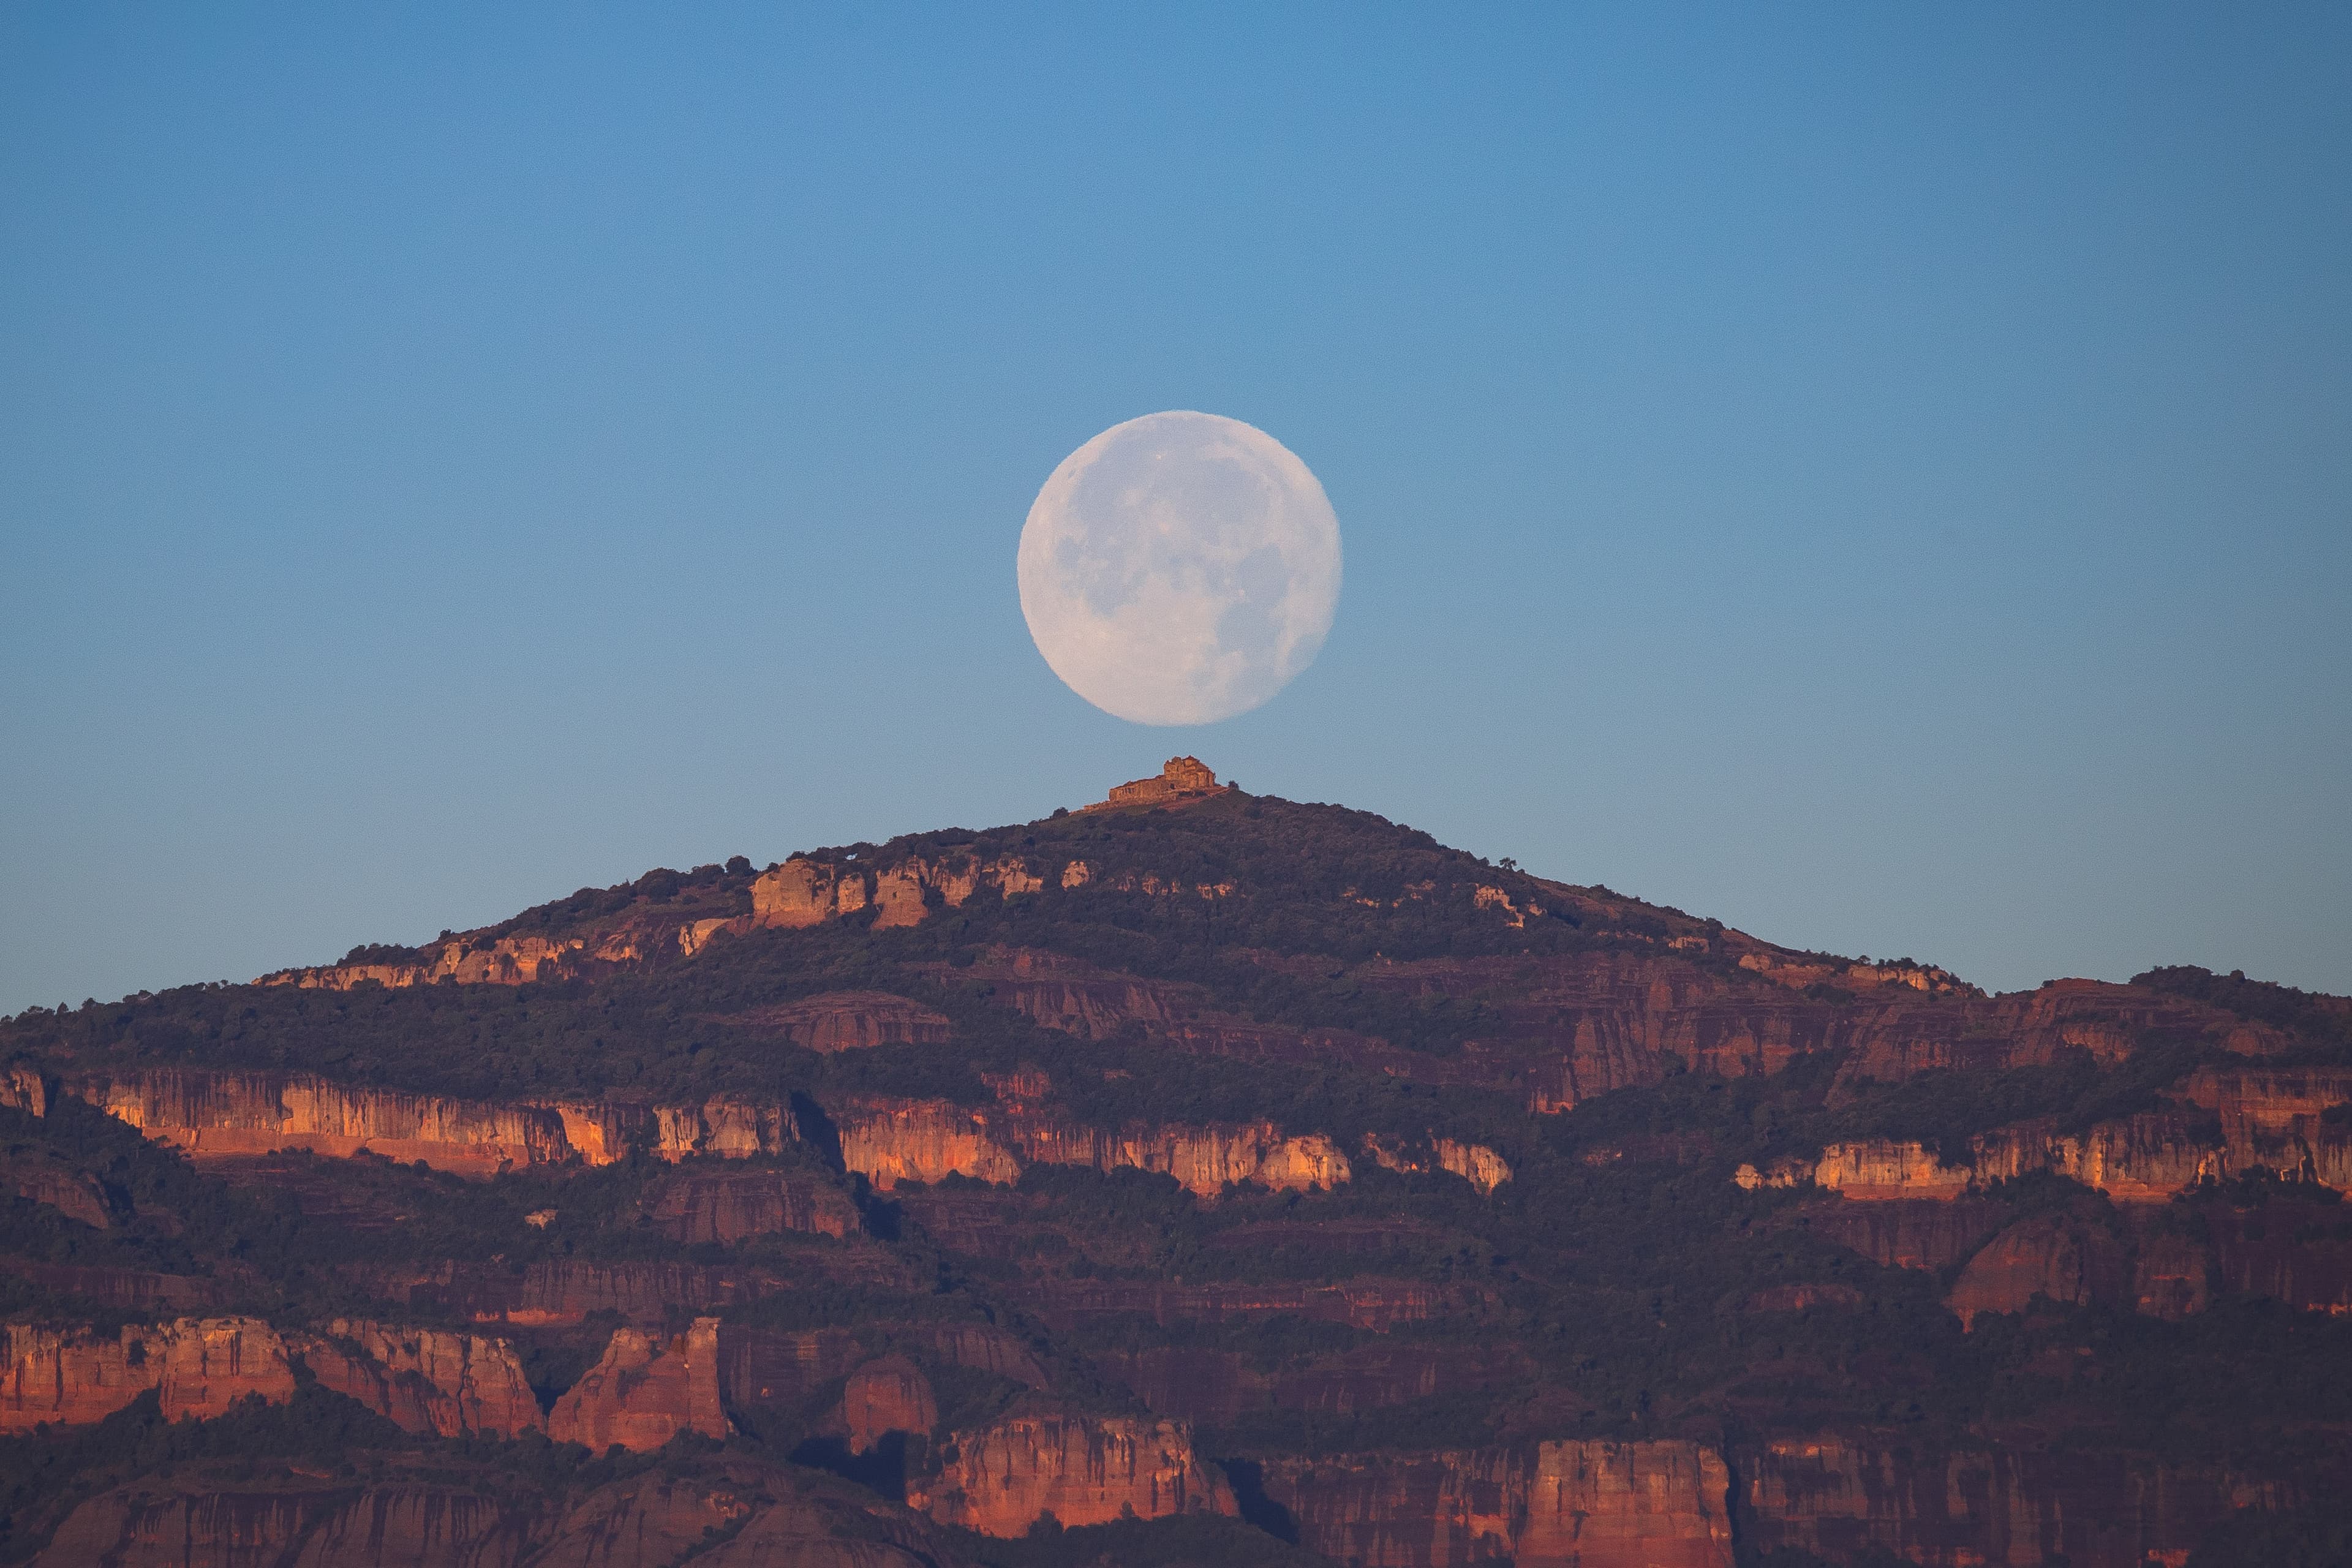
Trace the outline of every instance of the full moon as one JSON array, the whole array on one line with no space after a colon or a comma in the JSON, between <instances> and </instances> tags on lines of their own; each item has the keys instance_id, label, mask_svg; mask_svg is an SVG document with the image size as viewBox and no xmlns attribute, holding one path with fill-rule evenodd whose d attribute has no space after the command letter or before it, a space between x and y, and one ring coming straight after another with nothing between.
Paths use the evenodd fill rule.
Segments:
<instances>
[{"instance_id":1,"label":"full moon","mask_svg":"<svg viewBox=\"0 0 2352 1568\"><path fill-rule=\"evenodd\" d=\"M1017 554L1022 609L1038 648L1055 673L1085 700L1123 720L1158 725L1204 724L1247 711L1268 700L1314 660L1332 624L1341 577L1339 523L1320 484L1299 458L1265 433L1236 420L1198 412L1171 410L1124 422L1093 437L1056 466L1027 515Z\"/></svg>"}]
</instances>

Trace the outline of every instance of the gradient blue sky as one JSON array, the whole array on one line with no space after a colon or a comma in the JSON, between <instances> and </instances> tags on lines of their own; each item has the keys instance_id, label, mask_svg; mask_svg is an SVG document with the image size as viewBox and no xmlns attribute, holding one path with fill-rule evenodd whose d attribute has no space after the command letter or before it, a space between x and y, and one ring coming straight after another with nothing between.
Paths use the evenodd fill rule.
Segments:
<instances>
[{"instance_id":1,"label":"gradient blue sky","mask_svg":"<svg viewBox=\"0 0 2352 1568\"><path fill-rule=\"evenodd\" d=\"M2180 961L2352 992L2352 7L2281 6L1358 7L154 7L55 3L0 13L0 1009L225 977L471 925L653 867L1037 816L1192 751L1254 789L1370 808L1478 852L1682 906L1785 942L1936 960L1997 988ZM1321 661L1267 708L1202 730L1139 729L1090 709L1051 676L1018 614L1013 549L1028 502L1059 458L1110 423L1175 406L1258 424L1315 468L1346 530L1348 586Z\"/></svg>"}]
</instances>

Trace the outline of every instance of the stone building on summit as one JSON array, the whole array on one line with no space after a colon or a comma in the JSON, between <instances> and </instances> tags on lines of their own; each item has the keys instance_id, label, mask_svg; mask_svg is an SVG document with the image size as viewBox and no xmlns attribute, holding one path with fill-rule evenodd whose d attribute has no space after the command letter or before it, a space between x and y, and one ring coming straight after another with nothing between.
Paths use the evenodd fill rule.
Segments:
<instances>
[{"instance_id":1,"label":"stone building on summit","mask_svg":"<svg viewBox=\"0 0 2352 1568\"><path fill-rule=\"evenodd\" d=\"M1124 783L1111 787L1107 800L1095 809L1143 805L1186 804L1229 791L1233 785L1220 785L1213 772L1194 757L1183 756L1168 760L1159 776Z\"/></svg>"}]
</instances>

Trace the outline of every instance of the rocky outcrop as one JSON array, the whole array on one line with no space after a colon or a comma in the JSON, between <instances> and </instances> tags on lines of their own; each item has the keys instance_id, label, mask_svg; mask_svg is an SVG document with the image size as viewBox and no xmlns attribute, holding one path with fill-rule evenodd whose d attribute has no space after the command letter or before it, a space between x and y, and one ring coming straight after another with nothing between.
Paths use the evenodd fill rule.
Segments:
<instances>
[{"instance_id":1,"label":"rocky outcrop","mask_svg":"<svg viewBox=\"0 0 2352 1568\"><path fill-rule=\"evenodd\" d=\"M1937 1271L1963 1261L2011 1220L2013 1212L2008 1205L1979 1196L1953 1199L1899 1199L1864 1203L1841 1200L1806 1205L1797 1215L1799 1224L1884 1266Z\"/></svg>"},{"instance_id":2,"label":"rocky outcrop","mask_svg":"<svg viewBox=\"0 0 2352 1568\"><path fill-rule=\"evenodd\" d=\"M1399 1139L1367 1133L1363 1142L1363 1152L1381 1167L1405 1173L1439 1170L1462 1177L1485 1195L1490 1195L1498 1186L1511 1179L1512 1170L1507 1160L1491 1149L1444 1138L1432 1138L1426 1145L1417 1146Z\"/></svg>"},{"instance_id":3,"label":"rocky outcrop","mask_svg":"<svg viewBox=\"0 0 2352 1568\"><path fill-rule=\"evenodd\" d=\"M2111 1304L2123 1295L2128 1275L2123 1244L2096 1224L2070 1215L2052 1213L2030 1216L2005 1229L1970 1260L1946 1298L1946 1305L1971 1328L1979 1313L2023 1311L2038 1296L2062 1305Z\"/></svg>"},{"instance_id":4,"label":"rocky outcrop","mask_svg":"<svg viewBox=\"0 0 2352 1568\"><path fill-rule=\"evenodd\" d=\"M2028 1568L2063 1563L2074 1568L2145 1568L2151 1563L2184 1563L2204 1532L2238 1508L2289 1504L2279 1489L2249 1484L2219 1468L2166 1464L2140 1456L2083 1450L2022 1451L2006 1447L1939 1451L1903 1436L1822 1435L1773 1440L1733 1456L1744 1484L1743 1525L1758 1552L1802 1551L1836 1563L1881 1553L1938 1568L1999 1563Z\"/></svg>"},{"instance_id":5,"label":"rocky outcrop","mask_svg":"<svg viewBox=\"0 0 2352 1568\"><path fill-rule=\"evenodd\" d=\"M874 907L877 930L919 924L933 903L955 909L984 890L1005 899L1041 891L1045 881L1019 856L1004 856L990 861L950 855L932 861L915 857L881 869L839 865L796 857L759 878L753 884L753 927L803 929Z\"/></svg>"},{"instance_id":6,"label":"rocky outcrop","mask_svg":"<svg viewBox=\"0 0 2352 1568\"><path fill-rule=\"evenodd\" d=\"M600 1361L558 1400L547 1421L550 1437L557 1442L579 1442L598 1455L614 1445L638 1452L659 1448L682 1431L723 1438L729 1430L719 1394L719 1323L716 1318L700 1318L686 1333L665 1338L625 1328L615 1331Z\"/></svg>"},{"instance_id":7,"label":"rocky outcrop","mask_svg":"<svg viewBox=\"0 0 2352 1568\"><path fill-rule=\"evenodd\" d=\"M662 1183L646 1210L661 1231L677 1242L730 1244L756 1236L793 1232L846 1237L863 1228L856 1206L845 1193L814 1173L768 1170L716 1171L688 1170Z\"/></svg>"},{"instance_id":8,"label":"rocky outcrop","mask_svg":"<svg viewBox=\"0 0 2352 1568\"><path fill-rule=\"evenodd\" d=\"M321 1334L297 1337L292 1348L325 1388L355 1399L409 1431L453 1437L478 1434L509 1438L543 1426L542 1415L514 1349L508 1342L457 1332L387 1326L369 1321L339 1320L326 1325Z\"/></svg>"},{"instance_id":9,"label":"rocky outcrop","mask_svg":"<svg viewBox=\"0 0 2352 1568\"><path fill-rule=\"evenodd\" d=\"M1190 1427L1183 1422L1039 1411L1007 1415L979 1430L954 1433L940 1447L938 1469L908 1486L908 1505L942 1522L1000 1538L1020 1536L1048 1511L1066 1527L1107 1523L1128 1515L1149 1521L1196 1510L1234 1516L1235 1500L1222 1475L1194 1454Z\"/></svg>"},{"instance_id":10,"label":"rocky outcrop","mask_svg":"<svg viewBox=\"0 0 2352 1568\"><path fill-rule=\"evenodd\" d=\"M45 1421L68 1425L100 1421L151 1389L157 1390L164 1419L216 1416L250 1394L276 1404L292 1396L295 1363L305 1364L323 1387L352 1398L409 1431L450 1436L476 1434L509 1437L541 1426L539 1406L510 1344L467 1334L338 1320L313 1332L282 1332L250 1318L211 1318L126 1327L114 1332L16 1326L5 1331L5 1365L0 1365L0 1430L20 1430Z\"/></svg>"},{"instance_id":11,"label":"rocky outcrop","mask_svg":"<svg viewBox=\"0 0 2352 1568\"><path fill-rule=\"evenodd\" d=\"M628 963L640 955L634 934L619 931L591 935L553 938L531 935L489 939L461 937L439 942L415 963L341 964L277 972L258 978L256 984L344 991L370 983L394 989L438 984L521 985L573 973L583 957L608 963Z\"/></svg>"},{"instance_id":12,"label":"rocky outcrop","mask_svg":"<svg viewBox=\"0 0 2352 1568\"><path fill-rule=\"evenodd\" d=\"M0 1156L0 1201L10 1195L56 1209L67 1217L98 1229L110 1228L114 1218L106 1194L91 1177L30 1150Z\"/></svg>"},{"instance_id":13,"label":"rocky outcrop","mask_svg":"<svg viewBox=\"0 0 2352 1568\"><path fill-rule=\"evenodd\" d=\"M996 1138L990 1113L941 1100L874 1101L845 1107L834 1114L845 1168L865 1175L885 1192L903 1182L936 1183L950 1173L986 1182L1008 1184L1017 1179L1022 1163Z\"/></svg>"},{"instance_id":14,"label":"rocky outcrop","mask_svg":"<svg viewBox=\"0 0 2352 1568\"><path fill-rule=\"evenodd\" d=\"M952 1035L948 1017L907 997L871 990L827 993L798 1001L730 1016L726 1022L772 1029L803 1047L827 1053L901 1044L932 1046L948 1044Z\"/></svg>"},{"instance_id":15,"label":"rocky outcrop","mask_svg":"<svg viewBox=\"0 0 2352 1568\"><path fill-rule=\"evenodd\" d=\"M1467 1568L1468 1564L1509 1562L1525 1568L1731 1568L1729 1473L1719 1452L1694 1442L1559 1441L1533 1447L1273 1460L1262 1467L1265 1497L1289 1512L1301 1545L1334 1560L1376 1568Z\"/></svg>"},{"instance_id":16,"label":"rocky outcrop","mask_svg":"<svg viewBox=\"0 0 2352 1568\"><path fill-rule=\"evenodd\" d=\"M1799 1158L1777 1162L1763 1168L1742 1163L1733 1179L1744 1188L1799 1185L1807 1182L1853 1199L1874 1201L1914 1198L1955 1199L1970 1190L1977 1173L1968 1166L1949 1166L1917 1142L1869 1140L1825 1146L1817 1160Z\"/></svg>"},{"instance_id":17,"label":"rocky outcrop","mask_svg":"<svg viewBox=\"0 0 2352 1568\"><path fill-rule=\"evenodd\" d=\"M172 1144L196 1159L243 1158L300 1150L335 1158L367 1153L471 1176L578 1159L593 1166L613 1163L638 1145L673 1162L703 1152L732 1157L778 1152L799 1135L787 1106L718 1096L698 1105L664 1107L621 1100L504 1105L331 1082L305 1074L154 1068L89 1076L67 1082L64 1091L96 1106L158 1142Z\"/></svg>"},{"instance_id":18,"label":"rocky outcrop","mask_svg":"<svg viewBox=\"0 0 2352 1568\"><path fill-rule=\"evenodd\" d=\"M939 1411L931 1384L914 1363L903 1356L894 1355L866 1363L850 1375L844 1389L843 1415L853 1453L865 1453L876 1447L887 1435L896 1432L928 1438L938 1424Z\"/></svg>"},{"instance_id":19,"label":"rocky outcrop","mask_svg":"<svg viewBox=\"0 0 2352 1568\"><path fill-rule=\"evenodd\" d=\"M36 1117L45 1117L47 1111L48 1095L46 1080L38 1069L26 1061L10 1062L0 1073L0 1107L22 1111Z\"/></svg>"},{"instance_id":20,"label":"rocky outcrop","mask_svg":"<svg viewBox=\"0 0 2352 1568\"><path fill-rule=\"evenodd\" d=\"M958 1106L949 1101L867 1100L845 1106L835 1115L845 1165L886 1191L908 1181L935 1183L950 1173L991 1183L1012 1184L1026 1164L1076 1165L1104 1171L1135 1169L1168 1173L1198 1196L1213 1197L1230 1184L1246 1183L1278 1190L1301 1191L1343 1184L1353 1173L1345 1155L1321 1134L1291 1136L1266 1121L1235 1126L1134 1126L1114 1132L1042 1114Z\"/></svg>"},{"instance_id":21,"label":"rocky outcrop","mask_svg":"<svg viewBox=\"0 0 2352 1568\"><path fill-rule=\"evenodd\" d=\"M152 1327L130 1326L112 1334L15 1325L5 1328L0 1363L0 1430L22 1431L43 1422L79 1424L99 1421L150 1389L158 1391L164 1418L219 1416L248 1394L278 1403L292 1395L294 1382L285 1342L268 1324L252 1318L184 1319Z\"/></svg>"},{"instance_id":22,"label":"rocky outcrop","mask_svg":"<svg viewBox=\"0 0 2352 1568\"><path fill-rule=\"evenodd\" d=\"M259 1154L297 1148L344 1158L366 1150L403 1163L421 1160L436 1168L484 1176L500 1169L556 1162L573 1155L562 1121L553 1110L533 1107L499 1107L432 1096L341 1086L306 1075L158 1069L81 1079L66 1089L156 1141L172 1144L196 1157Z\"/></svg>"}]
</instances>

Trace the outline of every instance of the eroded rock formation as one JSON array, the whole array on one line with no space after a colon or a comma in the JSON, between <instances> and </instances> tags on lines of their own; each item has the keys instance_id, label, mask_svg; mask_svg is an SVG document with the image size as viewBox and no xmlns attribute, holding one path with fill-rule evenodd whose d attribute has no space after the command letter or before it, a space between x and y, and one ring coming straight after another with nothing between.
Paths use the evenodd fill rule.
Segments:
<instances>
[{"instance_id":1,"label":"eroded rock formation","mask_svg":"<svg viewBox=\"0 0 2352 1568\"><path fill-rule=\"evenodd\" d=\"M2128 1276L2124 1244L2095 1222L2071 1215L2051 1213L2030 1216L2005 1229L1969 1260L1946 1299L1946 1305L1971 1327L1979 1313L2022 1311L2039 1296L2063 1306L2111 1303L2122 1296Z\"/></svg>"},{"instance_id":2,"label":"eroded rock formation","mask_svg":"<svg viewBox=\"0 0 2352 1568\"><path fill-rule=\"evenodd\" d=\"M893 1355L863 1364L848 1377L843 1397L843 1418L848 1429L850 1449L862 1454L874 1448L887 1435L895 1432L928 1438L938 1424L939 1411L931 1384L914 1363L903 1356Z\"/></svg>"},{"instance_id":3,"label":"eroded rock formation","mask_svg":"<svg viewBox=\"0 0 2352 1568\"><path fill-rule=\"evenodd\" d=\"M682 1431L723 1438L729 1431L720 1399L718 1319L700 1318L684 1334L663 1337L625 1328L615 1331L601 1360L558 1400L547 1421L552 1440L579 1442L599 1455L614 1445L641 1452L661 1447Z\"/></svg>"},{"instance_id":4,"label":"eroded rock formation","mask_svg":"<svg viewBox=\"0 0 2352 1568\"><path fill-rule=\"evenodd\" d=\"M840 1189L814 1173L767 1170L689 1170L664 1182L646 1211L666 1234L680 1243L717 1242L728 1245L753 1236L793 1232L847 1237L862 1228L856 1206Z\"/></svg>"},{"instance_id":5,"label":"eroded rock formation","mask_svg":"<svg viewBox=\"0 0 2352 1568\"><path fill-rule=\"evenodd\" d=\"M509 1438L543 1426L541 1410L513 1347L507 1341L439 1331L388 1326L369 1321L339 1320L325 1326L322 1333L299 1337L294 1349L322 1386L357 1400L410 1431L450 1436L480 1434Z\"/></svg>"},{"instance_id":6,"label":"eroded rock formation","mask_svg":"<svg viewBox=\"0 0 2352 1568\"><path fill-rule=\"evenodd\" d=\"M184 1319L154 1326L127 1326L114 1334L13 1325L5 1329L5 1365L0 1367L0 1430L21 1431L43 1422L79 1424L99 1421L152 1388L159 1393L165 1419L217 1416L249 1394L275 1403L289 1398L295 1386L286 1344L266 1322L248 1318Z\"/></svg>"},{"instance_id":7,"label":"eroded rock formation","mask_svg":"<svg viewBox=\"0 0 2352 1568\"><path fill-rule=\"evenodd\" d=\"M1262 1468L1265 1492L1297 1521L1300 1543L1339 1563L1433 1568L1510 1561L1523 1568L1728 1568L1732 1562L1728 1468L1716 1449L1687 1442L1560 1441L1533 1447L1276 1460Z\"/></svg>"},{"instance_id":8,"label":"eroded rock formation","mask_svg":"<svg viewBox=\"0 0 2352 1568\"><path fill-rule=\"evenodd\" d=\"M1022 1535L1046 1511L1067 1526L1106 1523L1129 1513L1147 1521L1191 1511L1236 1514L1234 1494L1221 1474L1193 1453L1190 1426L1181 1422L1042 1411L1007 1415L977 1431L955 1433L941 1445L938 1470L908 1487L908 1504L943 1522L1000 1538Z\"/></svg>"}]
</instances>

